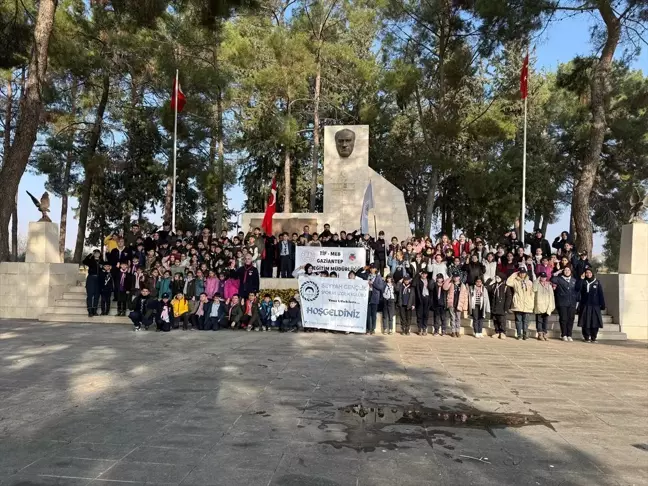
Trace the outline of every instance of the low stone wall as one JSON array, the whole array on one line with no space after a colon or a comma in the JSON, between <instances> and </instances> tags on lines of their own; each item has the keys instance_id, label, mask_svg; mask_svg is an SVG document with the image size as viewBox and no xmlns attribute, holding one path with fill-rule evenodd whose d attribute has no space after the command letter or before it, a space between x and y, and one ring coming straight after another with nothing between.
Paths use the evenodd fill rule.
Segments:
<instances>
[{"instance_id":1,"label":"low stone wall","mask_svg":"<svg viewBox=\"0 0 648 486\"><path fill-rule=\"evenodd\" d=\"M2 262L0 266L0 318L17 318L36 319L58 300L71 287L75 286L81 278L78 264L46 263Z\"/></svg>"}]
</instances>

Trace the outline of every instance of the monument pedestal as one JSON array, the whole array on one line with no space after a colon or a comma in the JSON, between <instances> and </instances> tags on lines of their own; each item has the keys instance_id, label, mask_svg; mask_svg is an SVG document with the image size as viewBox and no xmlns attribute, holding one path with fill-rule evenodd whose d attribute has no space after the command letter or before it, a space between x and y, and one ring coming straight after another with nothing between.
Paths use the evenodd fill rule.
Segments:
<instances>
[{"instance_id":1,"label":"monument pedestal","mask_svg":"<svg viewBox=\"0 0 648 486\"><path fill-rule=\"evenodd\" d=\"M395 235L400 241L412 235L403 192L386 179L369 167L369 126L362 126L326 126L324 132L324 167L323 187L324 209L323 213L275 213L273 220L273 234L283 231L302 234L304 225L309 225L311 232L322 232L324 224L329 223L333 232L359 230L364 193L370 181L372 185L375 207L369 213L370 235L376 231L384 231L387 242ZM243 231L247 232L255 227L260 227L263 219L263 213L244 213L242 219ZM345 132L349 142L341 154L336 142L336 135ZM376 223L374 228L374 216Z\"/></svg>"},{"instance_id":2,"label":"monument pedestal","mask_svg":"<svg viewBox=\"0 0 648 486\"><path fill-rule=\"evenodd\" d=\"M41 315L60 298L83 277L79 272L79 265L61 263L58 249L59 233L58 224L50 222L30 222L25 262L0 262L0 318L19 318L36 319Z\"/></svg>"},{"instance_id":3,"label":"monument pedestal","mask_svg":"<svg viewBox=\"0 0 648 486\"><path fill-rule=\"evenodd\" d=\"M29 222L29 229L26 255L25 260L28 263L62 263L60 258L59 249L59 228L57 224L52 222Z\"/></svg>"},{"instance_id":4,"label":"monument pedestal","mask_svg":"<svg viewBox=\"0 0 648 486\"><path fill-rule=\"evenodd\" d=\"M638 222L622 226L622 233L618 274L601 274L597 277L603 284L608 311L620 325L622 332L626 333L629 339L648 339L648 224Z\"/></svg>"}]
</instances>

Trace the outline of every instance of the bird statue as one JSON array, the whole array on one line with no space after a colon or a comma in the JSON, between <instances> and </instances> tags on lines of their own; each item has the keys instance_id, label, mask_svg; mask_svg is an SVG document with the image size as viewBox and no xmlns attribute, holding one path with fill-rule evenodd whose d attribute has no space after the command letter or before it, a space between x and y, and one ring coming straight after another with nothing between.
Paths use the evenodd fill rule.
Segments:
<instances>
[{"instance_id":1,"label":"bird statue","mask_svg":"<svg viewBox=\"0 0 648 486\"><path fill-rule=\"evenodd\" d=\"M40 201L28 191L26 191L30 197L37 209L41 212L42 216L39 222L52 222L47 213L50 211L50 200L48 192L44 192L40 200Z\"/></svg>"},{"instance_id":2,"label":"bird statue","mask_svg":"<svg viewBox=\"0 0 648 486\"><path fill-rule=\"evenodd\" d=\"M648 207L648 193L643 199L637 188L635 188L631 195L630 200L630 214L631 214L629 222L630 224L635 223L640 223L644 222L642 215Z\"/></svg>"}]
</instances>

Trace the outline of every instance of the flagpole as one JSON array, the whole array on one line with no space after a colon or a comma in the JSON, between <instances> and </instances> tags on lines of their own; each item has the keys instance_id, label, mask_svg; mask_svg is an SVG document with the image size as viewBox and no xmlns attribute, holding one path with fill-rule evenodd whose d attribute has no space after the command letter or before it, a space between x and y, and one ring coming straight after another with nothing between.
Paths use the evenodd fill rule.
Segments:
<instances>
[{"instance_id":1,"label":"flagpole","mask_svg":"<svg viewBox=\"0 0 648 486\"><path fill-rule=\"evenodd\" d=\"M523 150L522 195L522 201L520 225L519 229L521 238L524 242L525 232L526 197L526 172L527 150L527 114L528 92L524 99L524 121L523 144ZM527 81L528 79L528 73L527 75ZM528 50L527 55L528 57Z\"/></svg>"},{"instance_id":2,"label":"flagpole","mask_svg":"<svg viewBox=\"0 0 648 486\"><path fill-rule=\"evenodd\" d=\"M175 101L174 135L173 158L173 185L172 208L172 231L175 235L176 227L176 170L177 148L177 133L178 111L178 102L179 80L179 69L176 70L175 89L174 97Z\"/></svg>"}]
</instances>

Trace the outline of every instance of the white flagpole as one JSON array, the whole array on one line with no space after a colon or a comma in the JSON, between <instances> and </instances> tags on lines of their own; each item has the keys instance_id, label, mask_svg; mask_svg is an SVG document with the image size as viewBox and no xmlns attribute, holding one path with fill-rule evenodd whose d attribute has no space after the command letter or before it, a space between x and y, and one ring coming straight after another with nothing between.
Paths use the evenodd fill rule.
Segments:
<instances>
[{"instance_id":1,"label":"white flagpole","mask_svg":"<svg viewBox=\"0 0 648 486\"><path fill-rule=\"evenodd\" d=\"M520 233L519 237L524 241L525 233L526 196L526 170L527 148L527 112L528 90L528 73L527 75L527 95L524 99L524 121L523 144L523 152L522 195L522 203L520 225L519 229Z\"/></svg>"},{"instance_id":2,"label":"white flagpole","mask_svg":"<svg viewBox=\"0 0 648 486\"><path fill-rule=\"evenodd\" d=\"M176 227L176 169L177 147L177 130L178 112L179 70L176 70L175 89L174 98L175 96L175 105L174 136L173 159L173 186L172 209L172 231L175 235Z\"/></svg>"}]
</instances>

